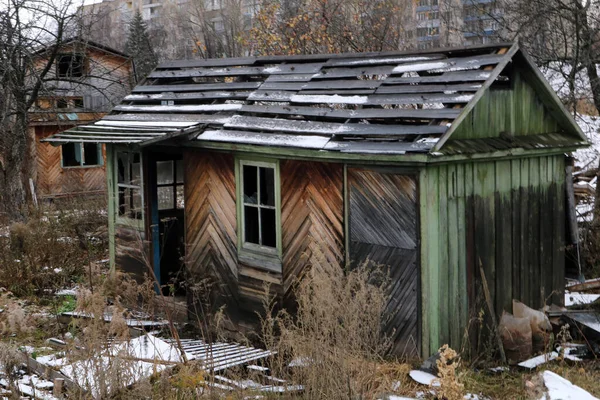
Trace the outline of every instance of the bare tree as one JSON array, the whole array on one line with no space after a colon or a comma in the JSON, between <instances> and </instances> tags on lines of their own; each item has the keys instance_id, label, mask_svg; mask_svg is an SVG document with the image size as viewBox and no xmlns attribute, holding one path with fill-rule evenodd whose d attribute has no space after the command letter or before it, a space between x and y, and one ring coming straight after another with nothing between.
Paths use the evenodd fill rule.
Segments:
<instances>
[{"instance_id":1,"label":"bare tree","mask_svg":"<svg viewBox=\"0 0 600 400\"><path fill-rule=\"evenodd\" d=\"M359 0L263 0L260 4L260 10L255 19L254 26L245 42L254 54L298 54L397 50L403 33L401 17L405 7L410 6L401 1L385 0L363 1Z\"/></svg>"},{"instance_id":2,"label":"bare tree","mask_svg":"<svg viewBox=\"0 0 600 400\"><path fill-rule=\"evenodd\" d=\"M26 201L25 181L31 169L31 155L28 143L28 111L35 102L43 88L44 79L49 73L56 58L58 50L72 20L69 2L60 4L51 0L3 0L3 10L0 14L0 85L2 104L0 115L0 210L10 218L21 217ZM43 65L35 65L33 61L36 50L50 42L54 43L47 55L47 62Z\"/></svg>"}]
</instances>

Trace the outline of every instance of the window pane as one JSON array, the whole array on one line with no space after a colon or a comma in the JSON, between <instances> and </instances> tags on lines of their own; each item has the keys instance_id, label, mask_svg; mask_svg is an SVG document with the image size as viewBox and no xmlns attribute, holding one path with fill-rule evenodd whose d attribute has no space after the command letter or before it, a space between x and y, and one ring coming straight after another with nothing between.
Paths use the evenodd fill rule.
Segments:
<instances>
[{"instance_id":1,"label":"window pane","mask_svg":"<svg viewBox=\"0 0 600 400\"><path fill-rule=\"evenodd\" d=\"M129 198L129 193L130 189L123 188L119 188L118 195L118 209L119 215L126 215L128 210Z\"/></svg>"},{"instance_id":2,"label":"window pane","mask_svg":"<svg viewBox=\"0 0 600 400\"><path fill-rule=\"evenodd\" d=\"M118 183L129 184L129 170L128 153L121 152L117 153L118 167Z\"/></svg>"},{"instance_id":3,"label":"window pane","mask_svg":"<svg viewBox=\"0 0 600 400\"><path fill-rule=\"evenodd\" d=\"M158 210L166 210L175 208L174 205L174 195L172 186L165 187L157 187L158 203Z\"/></svg>"},{"instance_id":4,"label":"window pane","mask_svg":"<svg viewBox=\"0 0 600 400\"><path fill-rule=\"evenodd\" d=\"M130 155L133 159L133 161L131 165L131 181L129 182L131 185L135 185L139 186L141 184L140 169L140 157L139 153L134 153Z\"/></svg>"},{"instance_id":5,"label":"window pane","mask_svg":"<svg viewBox=\"0 0 600 400\"><path fill-rule=\"evenodd\" d=\"M176 182L179 183L184 183L184 167L183 160L177 160L176 163Z\"/></svg>"},{"instance_id":6,"label":"window pane","mask_svg":"<svg viewBox=\"0 0 600 400\"><path fill-rule=\"evenodd\" d=\"M262 245L270 247L276 247L276 238L275 209L269 209L261 208L260 211L261 215L262 241Z\"/></svg>"},{"instance_id":7,"label":"window pane","mask_svg":"<svg viewBox=\"0 0 600 400\"><path fill-rule=\"evenodd\" d=\"M88 166L100 165L100 146L95 143L83 143L84 157L84 161L83 165Z\"/></svg>"},{"instance_id":8,"label":"window pane","mask_svg":"<svg viewBox=\"0 0 600 400\"><path fill-rule=\"evenodd\" d=\"M253 166L243 165L243 184L244 202L248 204L257 204L258 201L257 196L257 167Z\"/></svg>"},{"instance_id":9,"label":"window pane","mask_svg":"<svg viewBox=\"0 0 600 400\"><path fill-rule=\"evenodd\" d=\"M159 161L156 163L157 169L157 184L173 184L173 161Z\"/></svg>"},{"instance_id":10,"label":"window pane","mask_svg":"<svg viewBox=\"0 0 600 400\"><path fill-rule=\"evenodd\" d=\"M62 145L62 158L64 167L79 166L81 165L81 143L66 143Z\"/></svg>"},{"instance_id":11,"label":"window pane","mask_svg":"<svg viewBox=\"0 0 600 400\"><path fill-rule=\"evenodd\" d=\"M176 204L176 208L181 209L183 209L185 205L184 194L184 186L182 185L178 185L176 188L177 195Z\"/></svg>"},{"instance_id":12,"label":"window pane","mask_svg":"<svg viewBox=\"0 0 600 400\"><path fill-rule=\"evenodd\" d=\"M142 211L142 202L141 191L138 189L131 189L132 194L131 195L131 206L132 210L130 215L132 218L141 219Z\"/></svg>"},{"instance_id":13,"label":"window pane","mask_svg":"<svg viewBox=\"0 0 600 400\"><path fill-rule=\"evenodd\" d=\"M249 243L259 244L259 235L258 212L258 208L254 207L246 206L244 208L245 237L245 241Z\"/></svg>"},{"instance_id":14,"label":"window pane","mask_svg":"<svg viewBox=\"0 0 600 400\"><path fill-rule=\"evenodd\" d=\"M274 172L274 168L263 168L262 166L259 170L260 176L260 201L262 205L275 206L275 193Z\"/></svg>"}]
</instances>

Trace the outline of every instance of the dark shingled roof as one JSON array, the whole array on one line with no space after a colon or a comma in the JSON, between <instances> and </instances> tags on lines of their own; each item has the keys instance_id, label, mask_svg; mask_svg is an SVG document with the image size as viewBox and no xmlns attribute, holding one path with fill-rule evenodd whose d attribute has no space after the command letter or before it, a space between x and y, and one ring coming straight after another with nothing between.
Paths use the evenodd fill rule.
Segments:
<instances>
[{"instance_id":1,"label":"dark shingled roof","mask_svg":"<svg viewBox=\"0 0 600 400\"><path fill-rule=\"evenodd\" d=\"M454 121L476 96L493 84L507 80L501 73L519 48L516 44L501 43L492 45L455 49L440 49L415 53L393 52L326 55L261 57L174 61L162 63L109 114L96 124L77 127L53 136L49 141L91 141L117 143L151 143L188 133L188 140L299 148L354 153L401 154L408 152L429 152L451 127Z\"/></svg>"}]
</instances>

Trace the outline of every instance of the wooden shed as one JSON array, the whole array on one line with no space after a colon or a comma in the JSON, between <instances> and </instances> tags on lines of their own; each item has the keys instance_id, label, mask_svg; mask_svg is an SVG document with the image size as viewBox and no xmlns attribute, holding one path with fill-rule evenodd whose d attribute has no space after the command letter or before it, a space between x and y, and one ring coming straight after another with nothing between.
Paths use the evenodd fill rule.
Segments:
<instances>
[{"instance_id":1,"label":"wooden shed","mask_svg":"<svg viewBox=\"0 0 600 400\"><path fill-rule=\"evenodd\" d=\"M183 271L193 278L212 277L229 312L259 310L265 281L284 299L304 269L318 262L345 269L367 260L388 266L390 275L387 333L393 337L395 353L432 354L445 342L459 349L470 318L481 310L479 263L483 266L496 313L511 309L512 298L538 308L545 302L563 303L564 286L565 198L565 155L588 142L529 57L515 44L496 45L406 53L402 52L175 61L163 63L99 124L84 125L54 136L48 140L84 140L107 143L110 203L111 262L117 267L140 272L150 267L163 285Z\"/></svg>"}]
</instances>

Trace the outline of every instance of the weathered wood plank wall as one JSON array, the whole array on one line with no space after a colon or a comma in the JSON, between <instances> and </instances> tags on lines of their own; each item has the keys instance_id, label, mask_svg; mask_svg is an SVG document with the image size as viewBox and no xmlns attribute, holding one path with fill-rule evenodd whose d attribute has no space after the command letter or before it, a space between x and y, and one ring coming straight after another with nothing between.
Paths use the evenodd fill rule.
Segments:
<instances>
[{"instance_id":1,"label":"weathered wood plank wall","mask_svg":"<svg viewBox=\"0 0 600 400\"><path fill-rule=\"evenodd\" d=\"M39 140L66 128L48 127L35 127L37 148L36 150L37 156L37 193L39 197L52 196L79 195L89 193L101 194L106 191L106 177L105 172L106 158L106 154L103 146L103 152L104 162L102 166L83 168L78 167L64 168L61 165L61 146L54 146L49 143L43 143Z\"/></svg>"},{"instance_id":2,"label":"weathered wood plank wall","mask_svg":"<svg viewBox=\"0 0 600 400\"><path fill-rule=\"evenodd\" d=\"M420 173L421 202L420 206L421 222L422 293L423 315L422 326L424 354L434 353L444 342L460 349L469 318L486 307L474 302L480 297L479 259L481 259L494 303L496 315L501 315L503 310L510 311L513 297L537 309L550 300L559 305L564 299L551 293L564 290L564 203L565 167L563 155L473 163L430 166Z\"/></svg>"},{"instance_id":3,"label":"weathered wood plank wall","mask_svg":"<svg viewBox=\"0 0 600 400\"><path fill-rule=\"evenodd\" d=\"M525 71L515 70L512 76L512 85L505 88L499 87L488 89L452 136L452 140L498 137L502 135L511 135L518 136L560 132L561 129L551 110L545 108L535 90L528 82Z\"/></svg>"},{"instance_id":4,"label":"weathered wood plank wall","mask_svg":"<svg viewBox=\"0 0 600 400\"><path fill-rule=\"evenodd\" d=\"M214 278L216 292L222 296L221 300L231 304L236 304L239 296L238 283L238 276L235 174L233 155L200 151L185 151L184 155L185 175L185 209L186 259L189 272L196 280Z\"/></svg>"},{"instance_id":5,"label":"weathered wood plank wall","mask_svg":"<svg viewBox=\"0 0 600 400\"><path fill-rule=\"evenodd\" d=\"M418 356L420 350L419 323L419 293L418 238L417 191L416 181L412 176L378 172L372 170L348 169L348 177L350 216L350 260L353 268L366 262L374 266L381 266L388 273L389 279L387 290L389 297L385 310L383 331L391 339L393 346L391 350L394 355Z\"/></svg>"},{"instance_id":6,"label":"weathered wood plank wall","mask_svg":"<svg viewBox=\"0 0 600 400\"><path fill-rule=\"evenodd\" d=\"M342 164L286 160L281 162L280 172L281 182L283 265L283 292L288 294L296 279L301 276L307 266L342 267L344 260L344 229L343 168Z\"/></svg>"}]
</instances>

